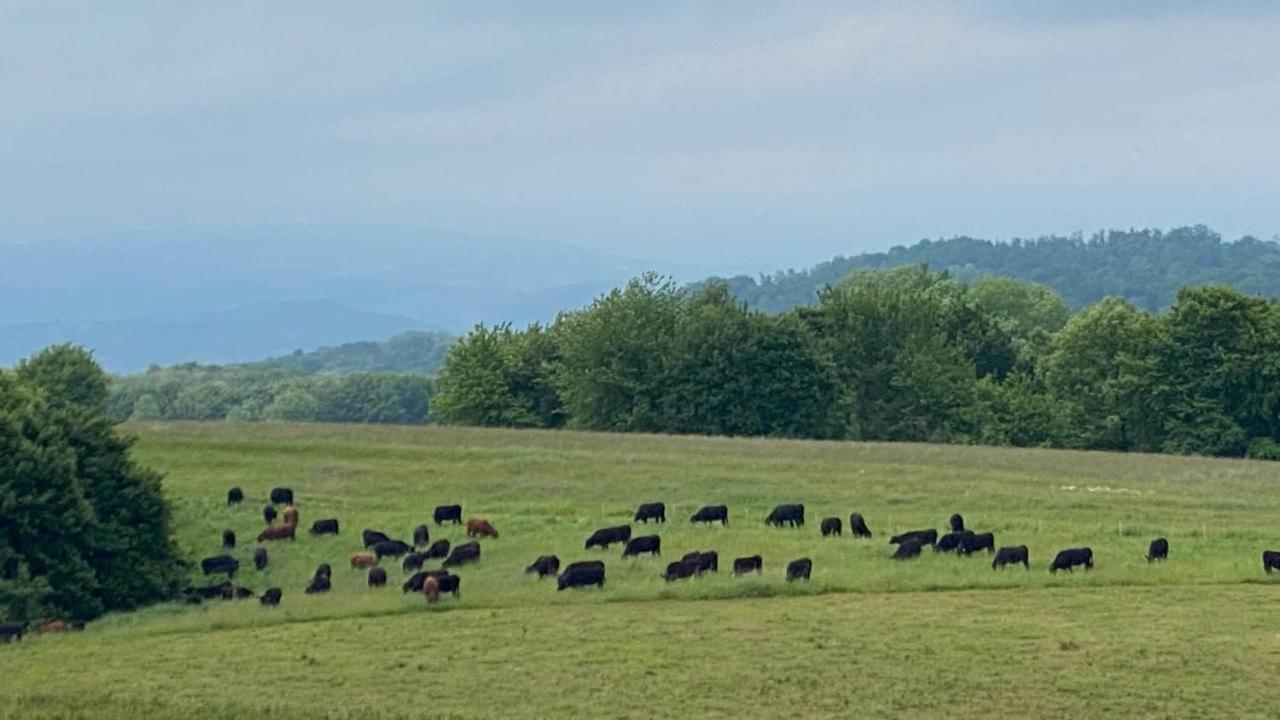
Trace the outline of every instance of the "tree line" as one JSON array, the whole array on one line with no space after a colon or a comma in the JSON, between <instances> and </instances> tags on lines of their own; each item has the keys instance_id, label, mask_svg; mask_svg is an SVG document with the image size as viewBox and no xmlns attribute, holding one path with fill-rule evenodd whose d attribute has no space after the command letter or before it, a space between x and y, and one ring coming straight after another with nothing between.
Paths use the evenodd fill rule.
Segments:
<instances>
[{"instance_id":1,"label":"tree line","mask_svg":"<svg viewBox=\"0 0 1280 720\"><path fill-rule=\"evenodd\" d=\"M859 270L819 292L815 303L772 315L749 308L722 282L685 290L656 275L645 275L544 327L479 326L455 344L439 374L431 412L442 422L472 425L984 444L1280 458L1280 305L1225 286L1183 287L1164 312L1154 313L1122 298L1105 298L1074 313L1061 297L1045 286L1004 277L985 277L969 282L918 265L885 270Z\"/></svg>"}]
</instances>

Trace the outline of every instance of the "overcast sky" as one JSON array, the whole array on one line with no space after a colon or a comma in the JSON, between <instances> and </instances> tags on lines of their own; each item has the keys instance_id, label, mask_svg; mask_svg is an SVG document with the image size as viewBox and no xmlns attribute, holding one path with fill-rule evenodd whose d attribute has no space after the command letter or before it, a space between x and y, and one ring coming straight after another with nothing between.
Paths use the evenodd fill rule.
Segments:
<instances>
[{"instance_id":1,"label":"overcast sky","mask_svg":"<svg viewBox=\"0 0 1280 720\"><path fill-rule=\"evenodd\" d=\"M309 223L411 223L449 234L563 241L643 257L663 256L735 269L804 266L832 255L957 234L997 237L1206 222L1230 237L1280 233L1280 10L1275 3L1108 2L852 3L509 2L505 3L72 2L8 0L0 5L0 243L177 227Z\"/></svg>"}]
</instances>

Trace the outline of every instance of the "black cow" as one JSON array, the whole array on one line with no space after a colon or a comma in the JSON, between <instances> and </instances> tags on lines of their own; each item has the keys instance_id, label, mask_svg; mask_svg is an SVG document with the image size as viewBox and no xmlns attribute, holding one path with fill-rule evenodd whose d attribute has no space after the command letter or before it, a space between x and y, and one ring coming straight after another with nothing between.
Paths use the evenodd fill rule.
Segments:
<instances>
[{"instance_id":1,"label":"black cow","mask_svg":"<svg viewBox=\"0 0 1280 720\"><path fill-rule=\"evenodd\" d=\"M718 553L715 551L699 552L695 551L687 554L682 558L682 562L692 563L695 570L696 574L700 575L706 572L718 572Z\"/></svg>"},{"instance_id":2,"label":"black cow","mask_svg":"<svg viewBox=\"0 0 1280 720\"><path fill-rule=\"evenodd\" d=\"M264 506L262 513L264 521L266 525L271 525L277 519L278 515L277 511L274 506L270 505Z\"/></svg>"},{"instance_id":3,"label":"black cow","mask_svg":"<svg viewBox=\"0 0 1280 720\"><path fill-rule=\"evenodd\" d=\"M1147 558L1147 562L1162 561L1168 559L1169 547L1169 541L1165 538L1157 538L1150 543Z\"/></svg>"},{"instance_id":4,"label":"black cow","mask_svg":"<svg viewBox=\"0 0 1280 720\"><path fill-rule=\"evenodd\" d=\"M792 527L802 527L804 524L804 504L783 504L775 507L765 519L766 524L773 526L780 527L786 524Z\"/></svg>"},{"instance_id":5,"label":"black cow","mask_svg":"<svg viewBox=\"0 0 1280 720\"><path fill-rule=\"evenodd\" d=\"M634 516L634 521L647 523L651 519L660 522L665 523L665 506L663 502L641 504L638 508Z\"/></svg>"},{"instance_id":6,"label":"black cow","mask_svg":"<svg viewBox=\"0 0 1280 720\"><path fill-rule=\"evenodd\" d=\"M13 622L0 623L0 644L6 644L15 641L20 641L27 631L27 625L23 623Z\"/></svg>"},{"instance_id":7,"label":"black cow","mask_svg":"<svg viewBox=\"0 0 1280 720\"><path fill-rule=\"evenodd\" d=\"M249 588L241 586L242 587L236 587L234 591L234 597L237 599L247 599L253 597L253 591Z\"/></svg>"},{"instance_id":8,"label":"black cow","mask_svg":"<svg viewBox=\"0 0 1280 720\"><path fill-rule=\"evenodd\" d=\"M949 524L952 532L961 532L965 530L964 520L961 514L955 513L949 517Z\"/></svg>"},{"instance_id":9,"label":"black cow","mask_svg":"<svg viewBox=\"0 0 1280 720\"><path fill-rule=\"evenodd\" d=\"M236 546L236 536L233 530L227 529L222 534L222 547L225 549L234 549Z\"/></svg>"},{"instance_id":10,"label":"black cow","mask_svg":"<svg viewBox=\"0 0 1280 720\"><path fill-rule=\"evenodd\" d=\"M904 540L900 543L892 558L896 560L906 560L918 557L924 544L922 541L916 538L912 538Z\"/></svg>"},{"instance_id":11,"label":"black cow","mask_svg":"<svg viewBox=\"0 0 1280 720\"><path fill-rule=\"evenodd\" d=\"M842 535L843 525L842 520L837 517L829 517L823 519L820 524L821 533L823 537L834 535L838 536Z\"/></svg>"},{"instance_id":12,"label":"black cow","mask_svg":"<svg viewBox=\"0 0 1280 720\"><path fill-rule=\"evenodd\" d=\"M571 566L557 577L557 591L569 588L576 588L594 585L603 588L605 581L605 569L602 562L599 566Z\"/></svg>"},{"instance_id":13,"label":"black cow","mask_svg":"<svg viewBox=\"0 0 1280 720\"><path fill-rule=\"evenodd\" d=\"M315 576L305 590L305 594L314 594L328 592L331 588L331 579L327 576Z\"/></svg>"},{"instance_id":14,"label":"black cow","mask_svg":"<svg viewBox=\"0 0 1280 720\"><path fill-rule=\"evenodd\" d=\"M227 504L228 506L241 503L244 499L244 493L240 487L232 487L227 494Z\"/></svg>"},{"instance_id":15,"label":"black cow","mask_svg":"<svg viewBox=\"0 0 1280 720\"><path fill-rule=\"evenodd\" d=\"M403 571L407 573L412 570L420 570L427 559L426 554L421 552L414 552L405 556L402 566Z\"/></svg>"},{"instance_id":16,"label":"black cow","mask_svg":"<svg viewBox=\"0 0 1280 720\"><path fill-rule=\"evenodd\" d=\"M1262 555L1262 561L1264 570L1268 575L1275 569L1280 569L1280 552L1274 551L1264 551Z\"/></svg>"},{"instance_id":17,"label":"black cow","mask_svg":"<svg viewBox=\"0 0 1280 720\"><path fill-rule=\"evenodd\" d=\"M293 491L287 488L280 487L272 489L269 497L271 504L282 505L294 505L294 499Z\"/></svg>"},{"instance_id":18,"label":"black cow","mask_svg":"<svg viewBox=\"0 0 1280 720\"><path fill-rule=\"evenodd\" d=\"M462 506L457 504L437 506L434 510L433 517L435 524L441 525L447 522L452 522L456 524L462 524Z\"/></svg>"},{"instance_id":19,"label":"black cow","mask_svg":"<svg viewBox=\"0 0 1280 720\"><path fill-rule=\"evenodd\" d=\"M691 523L710 523L718 521L727 527L728 517L727 505L712 505L700 508L690 519Z\"/></svg>"},{"instance_id":20,"label":"black cow","mask_svg":"<svg viewBox=\"0 0 1280 720\"><path fill-rule=\"evenodd\" d=\"M624 543L630 539L632 531L630 525L625 525L600 529L596 531L586 540L584 549L589 549L593 547L600 547L606 550L610 544L617 543Z\"/></svg>"},{"instance_id":21,"label":"black cow","mask_svg":"<svg viewBox=\"0 0 1280 720\"><path fill-rule=\"evenodd\" d=\"M971 533L963 537L960 545L957 550L960 555L970 555L981 550L985 550L989 553L995 553L995 543L993 533Z\"/></svg>"},{"instance_id":22,"label":"black cow","mask_svg":"<svg viewBox=\"0 0 1280 720\"><path fill-rule=\"evenodd\" d=\"M438 585L438 589L440 593L452 593L455 598L460 597L460 585L461 579L458 575L442 570L430 571L426 575L436 578Z\"/></svg>"},{"instance_id":23,"label":"black cow","mask_svg":"<svg viewBox=\"0 0 1280 720\"><path fill-rule=\"evenodd\" d=\"M384 587L387 583L387 578L386 569L379 567L370 568L367 578L368 587Z\"/></svg>"},{"instance_id":24,"label":"black cow","mask_svg":"<svg viewBox=\"0 0 1280 720\"><path fill-rule=\"evenodd\" d=\"M560 561L557 556L551 555L539 556L532 564L525 569L525 573L537 573L539 579L549 576L554 576L558 574L560 565Z\"/></svg>"},{"instance_id":25,"label":"black cow","mask_svg":"<svg viewBox=\"0 0 1280 720\"><path fill-rule=\"evenodd\" d=\"M413 530L412 537L413 544L415 548L428 544L430 539L428 525L423 524L418 526Z\"/></svg>"},{"instance_id":26,"label":"black cow","mask_svg":"<svg viewBox=\"0 0 1280 720\"><path fill-rule=\"evenodd\" d=\"M454 547L447 558L442 563L442 567L450 567L463 565L479 561L481 554L481 548L479 542L471 541Z\"/></svg>"},{"instance_id":27,"label":"black cow","mask_svg":"<svg viewBox=\"0 0 1280 720\"><path fill-rule=\"evenodd\" d=\"M992 563L992 570L1001 569L1006 565L1022 563L1025 570L1029 570L1029 554L1026 545L1001 547L996 553Z\"/></svg>"},{"instance_id":28,"label":"black cow","mask_svg":"<svg viewBox=\"0 0 1280 720\"><path fill-rule=\"evenodd\" d=\"M388 542L392 539L383 532L370 529L365 529L362 533L362 537L363 547L368 548L381 542Z\"/></svg>"},{"instance_id":29,"label":"black cow","mask_svg":"<svg viewBox=\"0 0 1280 720\"><path fill-rule=\"evenodd\" d=\"M264 606L275 606L280 603L282 595L282 591L279 587L267 589L260 598L260 604Z\"/></svg>"},{"instance_id":30,"label":"black cow","mask_svg":"<svg viewBox=\"0 0 1280 720\"><path fill-rule=\"evenodd\" d=\"M668 582L693 577L697 571L697 566L696 562L692 563L682 560L669 563L662 577Z\"/></svg>"},{"instance_id":31,"label":"black cow","mask_svg":"<svg viewBox=\"0 0 1280 720\"><path fill-rule=\"evenodd\" d=\"M660 537L655 535L632 538L628 541L621 557L635 556L644 553L648 553L655 556L660 556L661 542Z\"/></svg>"},{"instance_id":32,"label":"black cow","mask_svg":"<svg viewBox=\"0 0 1280 720\"><path fill-rule=\"evenodd\" d=\"M398 540L390 540L377 543L371 548L380 561L384 556L399 557L412 552L413 548L408 544Z\"/></svg>"},{"instance_id":33,"label":"black cow","mask_svg":"<svg viewBox=\"0 0 1280 720\"><path fill-rule=\"evenodd\" d=\"M264 548L259 548L255 550L253 557L255 567L258 571L262 571L268 564L268 551Z\"/></svg>"},{"instance_id":34,"label":"black cow","mask_svg":"<svg viewBox=\"0 0 1280 720\"><path fill-rule=\"evenodd\" d=\"M183 590L183 594L187 595L190 603L190 598L203 599L223 598L230 599L234 596L234 587L230 581L224 581L214 585L195 587L188 587Z\"/></svg>"},{"instance_id":35,"label":"black cow","mask_svg":"<svg viewBox=\"0 0 1280 720\"><path fill-rule=\"evenodd\" d=\"M1054 574L1059 570L1066 570L1072 573L1074 566L1083 565L1088 570L1093 568L1093 555L1091 549L1087 548L1072 548L1061 551L1055 557L1050 567L1050 573Z\"/></svg>"},{"instance_id":36,"label":"black cow","mask_svg":"<svg viewBox=\"0 0 1280 720\"><path fill-rule=\"evenodd\" d=\"M786 568L786 578L788 582L800 579L808 581L810 578L812 567L812 560L808 558L802 558L789 562Z\"/></svg>"},{"instance_id":37,"label":"black cow","mask_svg":"<svg viewBox=\"0 0 1280 720\"><path fill-rule=\"evenodd\" d=\"M735 559L733 565L733 572L735 576L753 572L761 573L763 566L762 556L758 555L743 557Z\"/></svg>"},{"instance_id":38,"label":"black cow","mask_svg":"<svg viewBox=\"0 0 1280 720\"><path fill-rule=\"evenodd\" d=\"M935 552L948 552L957 550L961 545L964 539L973 534L971 531L950 532L942 535L934 545Z\"/></svg>"},{"instance_id":39,"label":"black cow","mask_svg":"<svg viewBox=\"0 0 1280 720\"><path fill-rule=\"evenodd\" d=\"M862 515L858 513L852 513L849 520L849 524L852 535L857 538L871 538L872 534L867 525Z\"/></svg>"},{"instance_id":40,"label":"black cow","mask_svg":"<svg viewBox=\"0 0 1280 720\"><path fill-rule=\"evenodd\" d=\"M404 593L413 592L421 592L426 578L428 577L429 571L418 571L402 584L402 590Z\"/></svg>"},{"instance_id":41,"label":"black cow","mask_svg":"<svg viewBox=\"0 0 1280 720\"><path fill-rule=\"evenodd\" d=\"M236 559L228 555L221 555L206 558L201 561L201 568L204 575L208 575L222 573L226 573L229 577L233 577L238 569L240 563Z\"/></svg>"},{"instance_id":42,"label":"black cow","mask_svg":"<svg viewBox=\"0 0 1280 720\"><path fill-rule=\"evenodd\" d=\"M447 539L441 539L434 542L424 553L427 559L438 559L447 557L450 550L450 541Z\"/></svg>"},{"instance_id":43,"label":"black cow","mask_svg":"<svg viewBox=\"0 0 1280 720\"><path fill-rule=\"evenodd\" d=\"M322 577L331 578L332 573L331 566L327 563L320 563L317 567L314 573L313 577Z\"/></svg>"},{"instance_id":44,"label":"black cow","mask_svg":"<svg viewBox=\"0 0 1280 720\"><path fill-rule=\"evenodd\" d=\"M339 535L339 520L330 518L329 519L321 519L314 522L310 530L310 534L314 536L329 534Z\"/></svg>"},{"instance_id":45,"label":"black cow","mask_svg":"<svg viewBox=\"0 0 1280 720\"><path fill-rule=\"evenodd\" d=\"M891 537L890 544L899 544L911 540L917 541L922 545L935 545L938 538L937 531L933 529L911 531Z\"/></svg>"}]
</instances>

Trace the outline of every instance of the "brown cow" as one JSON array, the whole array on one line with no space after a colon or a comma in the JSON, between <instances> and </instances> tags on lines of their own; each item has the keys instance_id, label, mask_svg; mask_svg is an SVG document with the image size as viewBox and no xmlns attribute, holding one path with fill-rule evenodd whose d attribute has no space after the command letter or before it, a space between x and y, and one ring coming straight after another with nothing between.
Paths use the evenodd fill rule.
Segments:
<instances>
[{"instance_id":1,"label":"brown cow","mask_svg":"<svg viewBox=\"0 0 1280 720\"><path fill-rule=\"evenodd\" d=\"M284 524L286 525L273 525L266 528L257 537L257 541L260 542L267 540L280 540L284 539L295 540L296 525Z\"/></svg>"},{"instance_id":2,"label":"brown cow","mask_svg":"<svg viewBox=\"0 0 1280 720\"><path fill-rule=\"evenodd\" d=\"M299 514L296 508L291 505L287 505L283 512L283 524L297 527L299 520Z\"/></svg>"},{"instance_id":3,"label":"brown cow","mask_svg":"<svg viewBox=\"0 0 1280 720\"><path fill-rule=\"evenodd\" d=\"M472 518L467 521L467 533L468 537L487 537L498 538L499 534L488 520L481 518Z\"/></svg>"},{"instance_id":4,"label":"brown cow","mask_svg":"<svg viewBox=\"0 0 1280 720\"><path fill-rule=\"evenodd\" d=\"M433 603L438 602L440 592L438 579L433 576L429 575L424 579L423 589L423 593L428 603Z\"/></svg>"},{"instance_id":5,"label":"brown cow","mask_svg":"<svg viewBox=\"0 0 1280 720\"><path fill-rule=\"evenodd\" d=\"M352 569L365 569L379 566L378 560L375 555L367 553L358 553L351 556L350 565Z\"/></svg>"},{"instance_id":6,"label":"brown cow","mask_svg":"<svg viewBox=\"0 0 1280 720\"><path fill-rule=\"evenodd\" d=\"M63 621L59 619L52 619L46 621L39 626L39 630L40 634L62 633L68 631L68 625Z\"/></svg>"}]
</instances>

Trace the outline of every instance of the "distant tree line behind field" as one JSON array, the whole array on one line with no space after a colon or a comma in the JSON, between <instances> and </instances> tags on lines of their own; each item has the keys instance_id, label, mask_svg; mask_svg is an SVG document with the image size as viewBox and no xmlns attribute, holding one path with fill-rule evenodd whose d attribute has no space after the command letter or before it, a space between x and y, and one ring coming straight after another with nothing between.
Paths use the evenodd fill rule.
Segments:
<instances>
[{"instance_id":1,"label":"distant tree line behind field","mask_svg":"<svg viewBox=\"0 0 1280 720\"><path fill-rule=\"evenodd\" d=\"M1180 453L1280 459L1280 305L1222 285L1181 288L1166 311L1157 314L1120 298L1105 298L1074 313L1061 297L1045 286L998 276L966 281L919 266L856 271L819 292L815 303L772 314L750 309L721 282L687 290L648 274L545 327L479 326L455 343L439 374L432 409L437 420L455 424L648 432L961 443Z\"/></svg>"}]
</instances>

